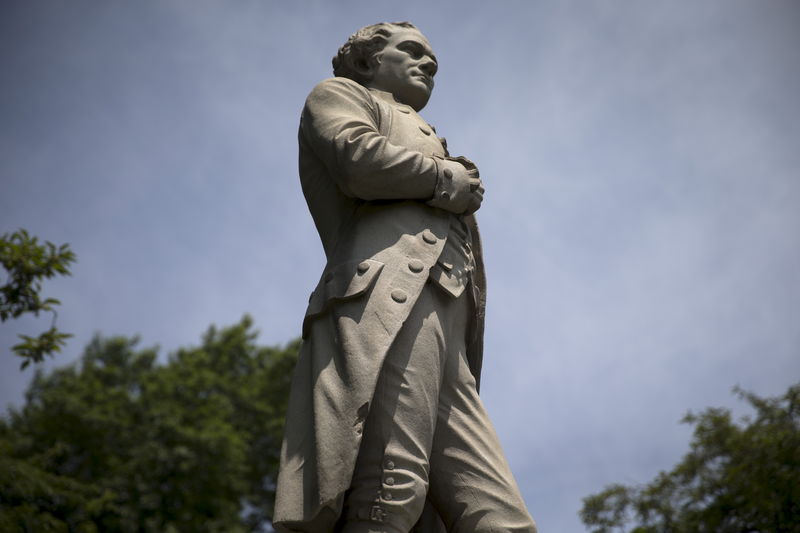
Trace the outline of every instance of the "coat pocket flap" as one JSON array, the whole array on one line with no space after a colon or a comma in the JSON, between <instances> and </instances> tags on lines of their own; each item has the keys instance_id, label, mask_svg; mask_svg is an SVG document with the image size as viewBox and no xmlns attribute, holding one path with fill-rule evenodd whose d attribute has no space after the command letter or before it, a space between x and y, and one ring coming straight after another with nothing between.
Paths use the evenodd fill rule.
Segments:
<instances>
[{"instance_id":1,"label":"coat pocket flap","mask_svg":"<svg viewBox=\"0 0 800 533\"><path fill-rule=\"evenodd\" d=\"M341 264L327 271L311 296L306 314L306 318L317 315L325 311L332 300L343 300L359 296L368 291L385 264L375 260L368 259L361 261L352 261Z\"/></svg>"}]
</instances>

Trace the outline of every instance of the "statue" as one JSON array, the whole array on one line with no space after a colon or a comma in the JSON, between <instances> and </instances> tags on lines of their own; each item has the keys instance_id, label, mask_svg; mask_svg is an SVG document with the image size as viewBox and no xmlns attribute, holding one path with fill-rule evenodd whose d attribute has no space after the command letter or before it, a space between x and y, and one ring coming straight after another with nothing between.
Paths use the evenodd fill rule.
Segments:
<instances>
[{"instance_id":1,"label":"statue","mask_svg":"<svg viewBox=\"0 0 800 533\"><path fill-rule=\"evenodd\" d=\"M302 327L304 341L293 379L277 486L274 526L281 532L405 533L411 531L536 532L477 391L481 368L485 281L478 231L473 213L480 208L484 191L477 167L465 157L450 157L445 142L417 113L428 103L438 65L428 40L411 23L382 23L364 27L349 38L333 60L335 77L323 81L310 92L302 113L299 135L299 170L303 191L328 261L310 300Z\"/></svg>"}]
</instances>

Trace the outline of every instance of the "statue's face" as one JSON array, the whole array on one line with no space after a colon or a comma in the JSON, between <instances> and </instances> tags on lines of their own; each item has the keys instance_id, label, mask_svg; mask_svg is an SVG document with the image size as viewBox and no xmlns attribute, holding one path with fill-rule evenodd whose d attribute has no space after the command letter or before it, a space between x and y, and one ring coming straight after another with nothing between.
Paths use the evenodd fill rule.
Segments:
<instances>
[{"instance_id":1,"label":"statue's face","mask_svg":"<svg viewBox=\"0 0 800 533\"><path fill-rule=\"evenodd\" d=\"M374 65L372 79L366 86L388 92L394 95L395 99L419 111L427 104L434 86L433 78L438 67L434 54L426 38L418 30L407 28L400 28L391 35L385 47L379 54L378 64Z\"/></svg>"}]
</instances>

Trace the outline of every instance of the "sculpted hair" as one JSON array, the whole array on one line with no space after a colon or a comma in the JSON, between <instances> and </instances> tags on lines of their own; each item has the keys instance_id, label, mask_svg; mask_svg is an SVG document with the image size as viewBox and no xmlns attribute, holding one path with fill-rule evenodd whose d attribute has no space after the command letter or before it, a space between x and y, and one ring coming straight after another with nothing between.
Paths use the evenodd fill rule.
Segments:
<instances>
[{"instance_id":1,"label":"sculpted hair","mask_svg":"<svg viewBox=\"0 0 800 533\"><path fill-rule=\"evenodd\" d=\"M346 77L362 84L370 80L362 73L369 68L372 57L382 51L391 35L399 28L408 28L418 30L414 25L408 22L397 22L391 23L383 22L363 27L348 38L347 42L342 46L332 60L334 76Z\"/></svg>"}]
</instances>

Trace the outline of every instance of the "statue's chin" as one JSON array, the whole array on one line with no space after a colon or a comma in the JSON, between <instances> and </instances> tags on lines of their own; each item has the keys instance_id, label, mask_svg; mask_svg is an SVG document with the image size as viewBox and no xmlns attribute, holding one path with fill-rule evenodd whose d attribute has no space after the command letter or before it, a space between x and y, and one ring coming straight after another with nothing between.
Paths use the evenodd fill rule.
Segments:
<instances>
[{"instance_id":1,"label":"statue's chin","mask_svg":"<svg viewBox=\"0 0 800 533\"><path fill-rule=\"evenodd\" d=\"M425 91L419 90L421 91L414 91L413 93L406 95L406 98L400 100L411 107L416 111L422 110L427 104L431 95L430 91L425 90Z\"/></svg>"}]
</instances>

